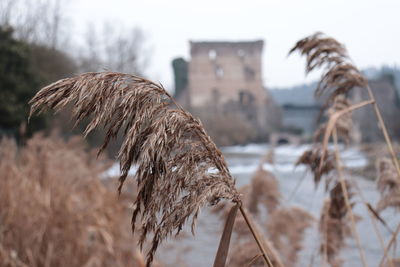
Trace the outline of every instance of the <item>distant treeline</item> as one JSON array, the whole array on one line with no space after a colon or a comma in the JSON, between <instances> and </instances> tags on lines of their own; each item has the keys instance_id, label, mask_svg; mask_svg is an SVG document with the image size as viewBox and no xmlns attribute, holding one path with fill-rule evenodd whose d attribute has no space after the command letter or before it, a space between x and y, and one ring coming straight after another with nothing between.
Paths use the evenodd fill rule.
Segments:
<instances>
[{"instance_id":1,"label":"distant treeline","mask_svg":"<svg viewBox=\"0 0 400 267\"><path fill-rule=\"evenodd\" d=\"M110 24L96 25L88 25L86 34L78 46L79 38L76 33L71 31L68 22L68 15L64 11L68 2L61 0L44 0L40 1L16 0L3 0L0 4L0 135L14 136L18 141L23 141L24 137L31 136L34 131L57 129L63 133L65 128L70 126L69 114L59 114L54 120L44 114L39 117L35 116L28 125L27 121L29 110L28 102L40 88L50 83L63 78L84 72L107 70L139 74L143 75L148 59L149 51L145 51L144 46L146 40L142 31L136 27L128 28L121 25ZM96 144L96 137L92 136L90 140ZM78 126L77 131L83 128Z\"/></svg>"}]
</instances>

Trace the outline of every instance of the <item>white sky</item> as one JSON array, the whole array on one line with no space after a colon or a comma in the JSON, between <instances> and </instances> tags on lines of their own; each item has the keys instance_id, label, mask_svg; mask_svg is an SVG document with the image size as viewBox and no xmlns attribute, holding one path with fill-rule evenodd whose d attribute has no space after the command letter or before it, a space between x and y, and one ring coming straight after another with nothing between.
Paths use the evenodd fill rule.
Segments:
<instances>
[{"instance_id":1,"label":"white sky","mask_svg":"<svg viewBox=\"0 0 400 267\"><path fill-rule=\"evenodd\" d=\"M268 87L285 87L309 81L317 75L304 79L304 59L295 54L287 58L287 53L297 40L318 31L322 31L344 43L356 64L361 68L384 65L400 65L400 0L266 0L262 1L250 0L243 1L211 0L192 1L168 0L164 1L146 0L137 1L131 0L74 0L68 12L74 30L84 34L88 23L101 24L105 21L130 26L138 26L144 30L152 52L149 67L146 72L150 78L162 82L166 87L173 88L173 78L171 60L179 55L189 59L189 40L248 40L261 39L265 41L263 64L264 84Z\"/></svg>"}]
</instances>

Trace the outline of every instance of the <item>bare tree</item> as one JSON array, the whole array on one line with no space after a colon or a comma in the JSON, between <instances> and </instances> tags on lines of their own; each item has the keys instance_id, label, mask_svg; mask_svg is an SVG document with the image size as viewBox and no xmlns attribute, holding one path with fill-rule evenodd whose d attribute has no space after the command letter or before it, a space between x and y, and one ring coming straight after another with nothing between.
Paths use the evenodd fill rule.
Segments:
<instances>
[{"instance_id":1,"label":"bare tree","mask_svg":"<svg viewBox=\"0 0 400 267\"><path fill-rule=\"evenodd\" d=\"M137 27L128 28L112 23L104 23L102 26L94 25L89 26L81 53L77 59L80 67L80 71L91 71L110 70L127 73L143 74L143 71L147 65L149 52L145 48L145 37L142 31ZM68 24L66 13L67 8L71 1L63 0L0 0L0 25L7 25L13 27L15 31L14 36L29 43L43 45L51 49L64 50L71 45L66 43L69 39L70 34L66 33Z\"/></svg>"},{"instance_id":2,"label":"bare tree","mask_svg":"<svg viewBox=\"0 0 400 267\"><path fill-rule=\"evenodd\" d=\"M61 36L67 24L67 19L65 13L66 5L70 2L63 0L0 0L0 24L12 26L14 28L16 37L30 43L42 44L52 48L59 48Z\"/></svg>"},{"instance_id":3,"label":"bare tree","mask_svg":"<svg viewBox=\"0 0 400 267\"><path fill-rule=\"evenodd\" d=\"M17 4L18 0L4 0L0 1L0 25L10 25L10 22L13 10L15 9L15 5Z\"/></svg>"},{"instance_id":4,"label":"bare tree","mask_svg":"<svg viewBox=\"0 0 400 267\"><path fill-rule=\"evenodd\" d=\"M146 41L143 31L136 27L127 29L124 27L109 23L106 23L100 28L90 25L87 32L85 40L85 47L82 49L80 59L80 71L93 71L108 70L126 73L137 74L142 74L147 65L149 58L149 52L146 47Z\"/></svg>"}]
</instances>

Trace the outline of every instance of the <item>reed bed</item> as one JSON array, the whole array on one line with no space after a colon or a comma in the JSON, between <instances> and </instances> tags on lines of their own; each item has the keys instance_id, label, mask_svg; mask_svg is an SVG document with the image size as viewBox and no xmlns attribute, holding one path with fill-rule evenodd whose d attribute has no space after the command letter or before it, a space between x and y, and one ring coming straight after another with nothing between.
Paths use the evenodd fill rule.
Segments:
<instances>
[{"instance_id":1,"label":"reed bed","mask_svg":"<svg viewBox=\"0 0 400 267\"><path fill-rule=\"evenodd\" d=\"M345 199L344 192L340 183L338 183L331 189L329 198L325 202L321 214L319 225L322 240L320 248L320 251L327 262L332 266L341 266L343 262L339 255L342 249L346 248L346 239L350 238L352 235L348 209L345 203ZM347 192L351 192L349 183L346 182ZM350 194L350 199L353 194Z\"/></svg>"},{"instance_id":2,"label":"reed bed","mask_svg":"<svg viewBox=\"0 0 400 267\"><path fill-rule=\"evenodd\" d=\"M381 194L381 198L377 205L377 211L379 212L385 209L390 207L395 208L398 212L400 209L400 180L398 177L395 167L392 162L389 158L382 158L377 161L377 188Z\"/></svg>"},{"instance_id":3,"label":"reed bed","mask_svg":"<svg viewBox=\"0 0 400 267\"><path fill-rule=\"evenodd\" d=\"M351 60L344 46L334 39L326 36L321 33L316 33L297 42L290 52L298 51L306 57L306 74L318 68L323 70L321 78L315 91L317 97L325 95L327 100L321 112L326 113L328 120L319 127L314 136L314 148L304 153L299 159L298 164L306 164L314 174L314 180L317 186L322 176L325 176L326 191L330 192L329 197L324 206L320 219L321 245L321 251L324 262L328 262L332 266L340 266L342 261L338 256L340 250L345 246L344 240L349 228L352 236L356 241L360 254L360 259L363 266L368 266L365 255L356 226L356 217L353 211L354 203L350 202L353 195L348 178L349 174L342 162L338 145L340 139L346 143L350 142L353 124L351 114L353 110L359 109L367 105L372 105L375 112L388 148L391 159L383 159L378 162L378 175L377 184L382 196L375 211L370 203L365 202L362 195L363 202L370 210L370 215L377 236L382 242L382 237L378 229L375 225L375 220L385 224L384 220L379 216L378 212L390 206L398 207L399 192L397 186L400 179L400 172L399 163L376 101L366 79ZM353 105L350 100L351 90L356 87L360 87L368 92L369 99ZM328 147L328 143L331 138L335 147L332 151ZM385 256L390 243L385 249ZM396 237L395 232L392 239Z\"/></svg>"},{"instance_id":4,"label":"reed bed","mask_svg":"<svg viewBox=\"0 0 400 267\"><path fill-rule=\"evenodd\" d=\"M40 266L144 266L144 259L138 248L134 244L132 235L126 234L130 227L129 222L130 206L124 191L119 200L115 193L102 183L101 173L110 166L109 161L102 158L96 159L94 151L89 151L81 138L75 137L66 142L57 137L45 138L41 135L37 135L27 141L26 146L19 149L13 140L2 139L0 145L0 266L14 267Z\"/></svg>"},{"instance_id":5,"label":"reed bed","mask_svg":"<svg viewBox=\"0 0 400 267\"><path fill-rule=\"evenodd\" d=\"M298 257L303 248L303 241L306 229L314 225L315 219L311 214L299 207L295 206L288 206L282 202L282 196L279 190L279 181L272 173L262 168L263 159L258 169L253 175L249 184L241 187L239 191L242 195L243 206L251 212L256 218L255 223L260 232L269 243L264 246L270 249L271 260L274 266L298 266ZM229 257L229 261L228 266L238 267L241 266L264 266L256 245L251 242L251 232L245 227L245 223L243 218L237 216L233 230L234 236L233 247ZM222 203L214 208L214 212L219 213L224 218L228 215L229 206L225 203Z\"/></svg>"}]
</instances>

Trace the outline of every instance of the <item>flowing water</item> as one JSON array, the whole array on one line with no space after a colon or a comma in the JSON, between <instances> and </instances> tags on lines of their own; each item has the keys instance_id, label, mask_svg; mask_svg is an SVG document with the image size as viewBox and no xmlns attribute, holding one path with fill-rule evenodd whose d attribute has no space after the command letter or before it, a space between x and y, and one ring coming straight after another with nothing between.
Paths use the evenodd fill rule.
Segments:
<instances>
[{"instance_id":1,"label":"flowing water","mask_svg":"<svg viewBox=\"0 0 400 267\"><path fill-rule=\"evenodd\" d=\"M318 219L326 195L322 182L318 188L315 187L312 176L303 165L296 168L294 164L300 155L311 146L307 145L296 146L290 145L284 145L274 148L274 165L264 164L263 168L272 171L276 176L280 185L280 190L283 196L282 203L287 206L292 205L299 206L307 210ZM217 215L210 213L208 208L204 208L197 224L195 236L191 235L187 229L178 239L171 238L171 240L165 243L158 253L158 258L169 266L212 266L224 222ZM222 149L232 174L236 180L236 185L239 187L249 183L252 175L257 169L262 158L269 149L268 145L250 144L252 145L227 147ZM383 254L383 250L376 235L367 212L359 197L353 199L358 203L355 207L355 213L363 218L357 223L357 227L369 266L378 266ZM300 261L298 266L310 266L310 261L314 258L314 266L320 266L320 258L318 253L319 243L318 227L317 222L305 233L304 248L300 255ZM341 155L346 166L352 169L363 168L368 162L362 153L354 147L341 150ZM353 239L349 238L347 242L347 246L342 252L340 257L345 260L344 266L361 266L359 252ZM379 194L376 190L375 182L359 177L354 177L365 198L374 206L379 198ZM393 230L400 221L400 216L393 210L387 209L382 215ZM382 226L378 226L386 242L390 239L390 233ZM119 169L110 169L109 175L115 174Z\"/></svg>"}]
</instances>

